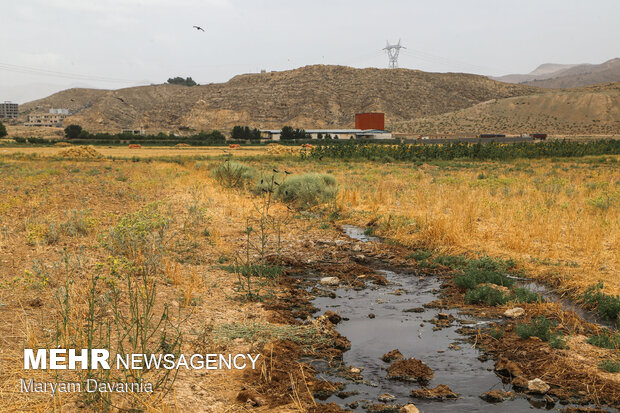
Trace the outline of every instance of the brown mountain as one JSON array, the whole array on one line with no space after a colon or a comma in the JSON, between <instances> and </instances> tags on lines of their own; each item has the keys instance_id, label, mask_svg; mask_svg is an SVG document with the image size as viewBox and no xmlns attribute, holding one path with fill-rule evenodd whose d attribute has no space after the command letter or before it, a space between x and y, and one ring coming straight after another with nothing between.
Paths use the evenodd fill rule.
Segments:
<instances>
[{"instance_id":1,"label":"brown mountain","mask_svg":"<svg viewBox=\"0 0 620 413\"><path fill-rule=\"evenodd\" d=\"M458 111L401 122L396 122L391 125L395 130L416 134L459 134L476 135L482 133L504 133L508 134L539 133L574 135L579 134L591 135L602 134L620 134L620 82L547 92L533 95L491 100Z\"/></svg>"},{"instance_id":2,"label":"brown mountain","mask_svg":"<svg viewBox=\"0 0 620 413\"><path fill-rule=\"evenodd\" d=\"M581 65L562 70L559 72L554 73L553 77L545 79L529 81L524 84L547 88L568 88L584 86L602 83L615 82L620 81L620 58L616 58L598 65Z\"/></svg>"},{"instance_id":3,"label":"brown mountain","mask_svg":"<svg viewBox=\"0 0 620 413\"><path fill-rule=\"evenodd\" d=\"M372 111L385 111L387 120L400 121L459 110L488 100L536 93L537 89L528 86L500 83L479 75L448 73L432 73L403 69L356 69L348 67L315 65L288 71L240 75L225 83L190 87L174 85L157 85L114 90L70 89L21 106L22 115L51 108L67 108L76 112L66 120L65 124L76 123L91 131L106 131L115 132L125 127L143 128L150 132L169 131L187 127L197 130L228 129L237 124L263 128L278 127L285 125L308 128L353 126L354 113Z\"/></svg>"},{"instance_id":4,"label":"brown mountain","mask_svg":"<svg viewBox=\"0 0 620 413\"><path fill-rule=\"evenodd\" d=\"M533 86L547 88L569 88L578 87L602 83L615 82L620 81L620 58L615 58L600 64L575 64L571 65L549 64L543 64L529 74L515 74L498 77L491 77L495 80L508 83L516 83Z\"/></svg>"}]
</instances>

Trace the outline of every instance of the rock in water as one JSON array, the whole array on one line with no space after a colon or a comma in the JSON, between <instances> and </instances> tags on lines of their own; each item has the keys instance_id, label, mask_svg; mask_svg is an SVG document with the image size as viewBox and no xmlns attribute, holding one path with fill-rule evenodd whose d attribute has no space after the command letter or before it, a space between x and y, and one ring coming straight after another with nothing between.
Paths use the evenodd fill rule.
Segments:
<instances>
[{"instance_id":1,"label":"rock in water","mask_svg":"<svg viewBox=\"0 0 620 413\"><path fill-rule=\"evenodd\" d=\"M525 309L518 307L514 307L516 308L509 309L504 312L504 317L511 318L517 318L521 316L525 313Z\"/></svg>"},{"instance_id":2,"label":"rock in water","mask_svg":"<svg viewBox=\"0 0 620 413\"><path fill-rule=\"evenodd\" d=\"M340 281L338 277L324 277L322 278L321 278L320 282L322 285L335 286L339 285L340 283Z\"/></svg>"},{"instance_id":3,"label":"rock in water","mask_svg":"<svg viewBox=\"0 0 620 413\"><path fill-rule=\"evenodd\" d=\"M501 375L506 376L510 376L514 377L521 376L523 373L521 369L512 361L502 357L500 357L495 364L495 370Z\"/></svg>"},{"instance_id":4,"label":"rock in water","mask_svg":"<svg viewBox=\"0 0 620 413\"><path fill-rule=\"evenodd\" d=\"M488 392L487 392L480 395L480 398L490 403L498 403L502 402L506 400L512 400L515 396L513 392L508 392L501 390L493 390Z\"/></svg>"},{"instance_id":5,"label":"rock in water","mask_svg":"<svg viewBox=\"0 0 620 413\"><path fill-rule=\"evenodd\" d=\"M410 403L404 406L400 409L399 413L420 413L416 406L415 405Z\"/></svg>"},{"instance_id":6,"label":"rock in water","mask_svg":"<svg viewBox=\"0 0 620 413\"><path fill-rule=\"evenodd\" d=\"M397 349L390 351L382 356L381 359L385 362L391 362L397 360L401 360L405 359L401 352Z\"/></svg>"},{"instance_id":7,"label":"rock in water","mask_svg":"<svg viewBox=\"0 0 620 413\"><path fill-rule=\"evenodd\" d=\"M388 393L381 394L378 398L379 401L385 403L393 401L397 398L396 397Z\"/></svg>"},{"instance_id":8,"label":"rock in water","mask_svg":"<svg viewBox=\"0 0 620 413\"><path fill-rule=\"evenodd\" d=\"M533 393L540 394L545 394L550 388L550 386L540 379L539 378L535 378L535 379L528 381L528 385L527 387L528 391Z\"/></svg>"},{"instance_id":9,"label":"rock in water","mask_svg":"<svg viewBox=\"0 0 620 413\"><path fill-rule=\"evenodd\" d=\"M431 400L437 400L454 399L458 398L458 394L454 393L447 385L443 384L439 384L436 388L427 388L416 390L411 390L411 396L415 398Z\"/></svg>"},{"instance_id":10,"label":"rock in water","mask_svg":"<svg viewBox=\"0 0 620 413\"><path fill-rule=\"evenodd\" d=\"M333 324L337 324L342 320L341 316L336 313L332 311L329 310L325 312L324 316Z\"/></svg>"},{"instance_id":11,"label":"rock in water","mask_svg":"<svg viewBox=\"0 0 620 413\"><path fill-rule=\"evenodd\" d=\"M424 383L431 379L434 375L433 370L427 366L421 361L414 358L396 361L386 370L388 371L387 378L390 379L396 379L406 381L416 381L422 383Z\"/></svg>"}]
</instances>

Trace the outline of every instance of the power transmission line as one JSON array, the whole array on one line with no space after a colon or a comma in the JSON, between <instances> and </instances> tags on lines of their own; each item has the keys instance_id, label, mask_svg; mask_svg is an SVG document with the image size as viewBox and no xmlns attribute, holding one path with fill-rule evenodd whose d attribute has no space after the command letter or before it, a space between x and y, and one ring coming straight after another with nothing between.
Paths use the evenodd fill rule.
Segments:
<instances>
[{"instance_id":1,"label":"power transmission line","mask_svg":"<svg viewBox=\"0 0 620 413\"><path fill-rule=\"evenodd\" d=\"M0 70L14 72L14 73L29 74L44 76L63 78L74 80L83 80L116 83L128 83L135 84L146 83L143 81L138 81L126 79L114 78L99 76L54 71L32 67L9 64L0 62Z\"/></svg>"},{"instance_id":2,"label":"power transmission line","mask_svg":"<svg viewBox=\"0 0 620 413\"><path fill-rule=\"evenodd\" d=\"M499 72L505 71L498 68L494 68L482 65L472 64L455 59L442 57L426 52L413 49L407 49L404 53L405 56L423 60L432 63L440 64L445 67L455 67L467 70L471 70L484 72L489 70Z\"/></svg>"}]
</instances>

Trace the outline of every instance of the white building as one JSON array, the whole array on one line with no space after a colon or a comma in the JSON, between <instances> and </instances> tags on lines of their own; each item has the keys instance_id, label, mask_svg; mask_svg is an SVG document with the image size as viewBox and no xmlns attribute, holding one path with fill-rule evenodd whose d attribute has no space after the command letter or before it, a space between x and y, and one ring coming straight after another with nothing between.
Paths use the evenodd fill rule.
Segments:
<instances>
[{"instance_id":1,"label":"white building","mask_svg":"<svg viewBox=\"0 0 620 413\"><path fill-rule=\"evenodd\" d=\"M329 136L333 139L391 139L393 134L389 131L379 130L345 129L308 129L304 131L310 135L311 139L318 139L320 134L323 139ZM280 130L261 130L261 136L268 139L275 140L280 140L282 131Z\"/></svg>"}]
</instances>

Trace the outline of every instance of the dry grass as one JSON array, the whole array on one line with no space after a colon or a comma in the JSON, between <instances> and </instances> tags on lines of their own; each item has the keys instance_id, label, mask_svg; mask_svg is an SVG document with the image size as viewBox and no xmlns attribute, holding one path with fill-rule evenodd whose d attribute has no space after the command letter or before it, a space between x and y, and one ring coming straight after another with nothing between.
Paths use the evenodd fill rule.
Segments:
<instances>
[{"instance_id":1,"label":"dry grass","mask_svg":"<svg viewBox=\"0 0 620 413\"><path fill-rule=\"evenodd\" d=\"M620 170L617 157L610 158L615 162L601 162L597 159L557 161L528 161L476 163L442 163L415 167L400 165L360 165L335 174L342 185L340 202L343 209L357 212L359 224L380 216L378 233L409 245L452 253L484 253L492 256L517 259L532 274L551 279L563 287L582 291L594 282L604 282L606 293L620 294L620 285L617 278L620 267Z\"/></svg>"},{"instance_id":2,"label":"dry grass","mask_svg":"<svg viewBox=\"0 0 620 413\"><path fill-rule=\"evenodd\" d=\"M217 267L219 257L232 255L243 233L245 218L253 209L251 199L245 194L223 190L208 175L208 170L175 164L152 162L110 161L36 160L1 158L0 163L0 307L4 321L0 327L0 358L3 368L0 377L0 401L3 411L76 411L81 402L78 394L63 394L52 397L47 394L34 395L19 392L19 378L47 381L57 380L50 371L23 371L23 348L55 346L56 323L62 318L57 299L64 286L66 274L63 258L65 252L69 254L72 279L73 316L85 320L90 276L101 268L107 268L109 253L99 241L124 215L140 210L153 201L158 201L165 216L171 220L169 234L174 234L173 251L162 256L162 272L157 301L157 312L167 303L174 309L184 307L191 316L182 328L186 335L183 353L194 353L193 343L206 325L223 324L252 319L257 322L266 319L266 313L254 303L241 304L230 300L235 278ZM162 401L158 396L133 399L119 396L115 403L122 406L139 405L146 411L243 411L243 406L230 406L243 383L242 373L217 372L206 377L194 372L181 372L173 391ZM248 344L231 343L227 351L248 352ZM72 372L63 372L59 378L76 380ZM71 324L70 332L79 332L83 325Z\"/></svg>"},{"instance_id":3,"label":"dry grass","mask_svg":"<svg viewBox=\"0 0 620 413\"><path fill-rule=\"evenodd\" d=\"M5 410L76 410L77 400L72 395L34 397L18 392L19 377L23 377L22 349L30 345L48 346L52 341L59 312L54 298L64 279L62 260L64 251L70 253L75 270L76 297L87 291L90 274L111 254L98 242L122 217L156 200L172 223L171 228L181 242L179 251L162 257L164 283L158 302L195 308L184 329L190 338L183 352L193 352L190 342L208 326L238 322L266 323L267 313L257 304L230 301L235 278L218 268L221 257L233 257L244 237L245 218L255 211L255 198L243 190L225 190L210 177L208 163L137 162L108 160L84 161L2 156L4 150L55 155L63 148L0 148L0 309L6 323L0 324L0 359L4 368L0 376L0 402ZM620 157L500 162L439 162L429 165L364 163L328 161L301 161L295 158L254 157L265 149L251 148L234 151L235 157L252 156L245 161L265 173L275 168L296 173L319 172L335 175L340 188L337 202L321 207L329 214L338 211L341 221L363 225L374 220L377 233L407 245L439 250L448 253L484 253L494 257L515 258L529 273L556 282L560 287L580 291L597 282L604 281L607 294L620 294L617 276L620 270ZM200 376L192 372L179 375L174 391L164 400L141 400L146 411L242 411L231 405L243 383L243 376L227 373ZM300 250L304 241L327 236L315 221L303 216L294 217L281 234L287 247ZM229 152L227 148L146 148L138 150L98 147L104 156L213 155ZM231 343L230 351L248 351L252 343ZM284 205L275 204L274 214L289 214ZM298 396L307 390L301 382L294 384ZM291 408L298 401L292 393Z\"/></svg>"},{"instance_id":4,"label":"dry grass","mask_svg":"<svg viewBox=\"0 0 620 413\"><path fill-rule=\"evenodd\" d=\"M236 149L231 149L227 147L143 147L139 149L129 149L128 147L116 146L96 146L96 150L101 153L104 157L120 157L124 158L141 157L182 156L217 156L229 154L236 156L248 156L265 154L267 151L267 147L243 147ZM17 153L32 154L48 157L61 156L62 148L54 147L37 147L33 146L13 147L4 147L0 146L0 155L12 155Z\"/></svg>"}]
</instances>

